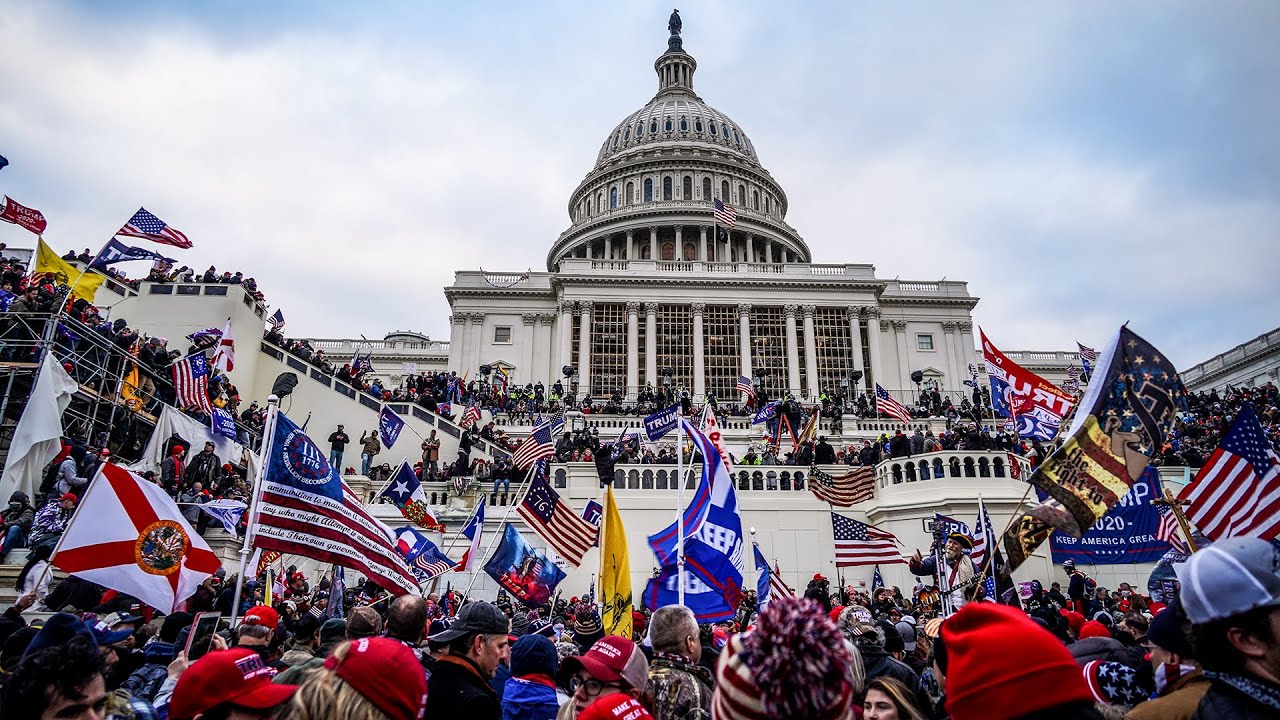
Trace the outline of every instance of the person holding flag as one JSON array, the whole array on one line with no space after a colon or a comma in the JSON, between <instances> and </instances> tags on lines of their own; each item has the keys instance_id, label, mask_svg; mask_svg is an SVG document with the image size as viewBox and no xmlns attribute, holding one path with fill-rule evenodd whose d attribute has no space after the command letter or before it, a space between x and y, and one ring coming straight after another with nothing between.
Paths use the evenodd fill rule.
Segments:
<instances>
[{"instance_id":1,"label":"person holding flag","mask_svg":"<svg viewBox=\"0 0 1280 720\"><path fill-rule=\"evenodd\" d=\"M929 557L923 557L918 548L908 563L911 573L918 576L935 575L938 581L938 586L943 593L943 609L944 617L948 617L956 612L966 604L968 595L966 591L974 585L978 574L973 561L965 552L973 549L973 541L969 536L959 532L953 532L948 537L941 553L936 553Z\"/></svg>"}]
</instances>

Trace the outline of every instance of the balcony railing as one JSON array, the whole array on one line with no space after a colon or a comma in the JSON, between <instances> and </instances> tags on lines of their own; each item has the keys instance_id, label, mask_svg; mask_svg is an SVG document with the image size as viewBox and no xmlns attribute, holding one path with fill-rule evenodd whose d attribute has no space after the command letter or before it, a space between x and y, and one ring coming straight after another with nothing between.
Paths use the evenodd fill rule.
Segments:
<instances>
[{"instance_id":1,"label":"balcony railing","mask_svg":"<svg viewBox=\"0 0 1280 720\"><path fill-rule=\"evenodd\" d=\"M1026 478L1030 473L1030 464L1026 459L1006 452L968 451L942 451L882 461L877 467L877 485L881 488L908 483L947 479L980 478L1011 478L1010 461L1018 463L1017 477Z\"/></svg>"}]
</instances>

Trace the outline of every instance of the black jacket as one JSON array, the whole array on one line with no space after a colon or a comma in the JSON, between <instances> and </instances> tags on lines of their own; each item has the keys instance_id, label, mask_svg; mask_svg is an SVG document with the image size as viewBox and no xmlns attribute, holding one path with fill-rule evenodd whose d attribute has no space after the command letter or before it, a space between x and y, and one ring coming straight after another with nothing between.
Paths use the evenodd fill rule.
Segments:
<instances>
[{"instance_id":1,"label":"black jacket","mask_svg":"<svg viewBox=\"0 0 1280 720\"><path fill-rule=\"evenodd\" d=\"M1193 720L1261 720L1277 717L1277 712L1250 694L1225 682L1213 680L1209 690L1201 700L1193 716Z\"/></svg>"},{"instance_id":2,"label":"black jacket","mask_svg":"<svg viewBox=\"0 0 1280 720\"><path fill-rule=\"evenodd\" d=\"M836 460L836 453L832 445L824 441L820 441L815 448L815 459L816 463L826 465L835 464Z\"/></svg>"},{"instance_id":3,"label":"black jacket","mask_svg":"<svg viewBox=\"0 0 1280 720\"><path fill-rule=\"evenodd\" d=\"M896 435L889 441L890 455L891 458L909 457L911 454L910 440L904 435Z\"/></svg>"},{"instance_id":4,"label":"black jacket","mask_svg":"<svg viewBox=\"0 0 1280 720\"><path fill-rule=\"evenodd\" d=\"M425 720L501 720L501 703L491 686L480 676L479 671L466 659L447 656L437 661L428 683L428 700L425 713ZM467 663L468 667L459 663Z\"/></svg>"},{"instance_id":5,"label":"black jacket","mask_svg":"<svg viewBox=\"0 0 1280 720\"><path fill-rule=\"evenodd\" d=\"M870 646L862 645L858 647L862 655L865 668L865 677L867 681L880 677L890 677L901 682L914 693L920 688L919 676L907 665L895 659L878 646Z\"/></svg>"}]
</instances>

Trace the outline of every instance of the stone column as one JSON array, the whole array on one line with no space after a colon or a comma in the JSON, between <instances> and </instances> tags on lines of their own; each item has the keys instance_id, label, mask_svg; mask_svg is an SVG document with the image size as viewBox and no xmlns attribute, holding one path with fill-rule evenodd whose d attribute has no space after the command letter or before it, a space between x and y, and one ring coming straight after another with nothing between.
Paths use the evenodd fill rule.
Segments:
<instances>
[{"instance_id":1,"label":"stone column","mask_svg":"<svg viewBox=\"0 0 1280 720\"><path fill-rule=\"evenodd\" d=\"M552 374L553 378L560 377L560 368L570 364L571 360L572 324L573 301L561 301L558 305L557 309L560 315L559 342L559 361Z\"/></svg>"},{"instance_id":2,"label":"stone column","mask_svg":"<svg viewBox=\"0 0 1280 720\"><path fill-rule=\"evenodd\" d=\"M674 251L673 255L675 261L683 261L684 259L682 235L682 225L674 225L675 234Z\"/></svg>"},{"instance_id":3,"label":"stone column","mask_svg":"<svg viewBox=\"0 0 1280 720\"><path fill-rule=\"evenodd\" d=\"M523 353L522 365L515 374L517 378L522 378L524 383L533 383L536 379L533 372L534 354L534 347L536 343L536 329L537 315L533 313L525 313L521 315L523 327L522 335Z\"/></svg>"},{"instance_id":4,"label":"stone column","mask_svg":"<svg viewBox=\"0 0 1280 720\"><path fill-rule=\"evenodd\" d=\"M551 353L534 353L534 382L542 381L548 385L559 375L557 369L551 366ZM553 313L538 313L538 348L552 348L552 328L557 316Z\"/></svg>"},{"instance_id":5,"label":"stone column","mask_svg":"<svg viewBox=\"0 0 1280 720\"><path fill-rule=\"evenodd\" d=\"M851 348L853 356L852 369L864 373L858 385L850 388L851 399L856 399L857 394L861 392L866 380L866 372L863 355L863 341L860 326L861 308L857 306L850 306L845 309L850 326Z\"/></svg>"},{"instance_id":6,"label":"stone column","mask_svg":"<svg viewBox=\"0 0 1280 720\"><path fill-rule=\"evenodd\" d=\"M801 397L798 350L796 339L796 305L784 305L786 350L788 374L787 390L797 397Z\"/></svg>"},{"instance_id":7,"label":"stone column","mask_svg":"<svg viewBox=\"0 0 1280 720\"><path fill-rule=\"evenodd\" d=\"M958 378L962 377L959 364L956 358L956 343L954 337L957 333L959 323L947 321L942 324L947 359L946 372L948 376L945 379L944 390L953 385L955 390L964 387L959 384Z\"/></svg>"},{"instance_id":8,"label":"stone column","mask_svg":"<svg viewBox=\"0 0 1280 720\"><path fill-rule=\"evenodd\" d=\"M870 364L867 371L871 379L868 384L874 389L874 383L883 384L880 371L884 367L881 351L881 336L880 311L877 306L869 306L864 308L864 312L867 319L868 335L868 345L870 360Z\"/></svg>"},{"instance_id":9,"label":"stone column","mask_svg":"<svg viewBox=\"0 0 1280 720\"><path fill-rule=\"evenodd\" d=\"M627 317L627 373L625 394L628 401L633 401L638 391L639 377L638 318L640 303L636 301L628 301L626 305Z\"/></svg>"},{"instance_id":10,"label":"stone column","mask_svg":"<svg viewBox=\"0 0 1280 720\"><path fill-rule=\"evenodd\" d=\"M972 333L973 329L973 323L969 321L958 321L957 325L958 335L958 344L957 355L961 358L958 369L963 377L967 379L968 375L967 367L968 363L976 363L974 341Z\"/></svg>"},{"instance_id":11,"label":"stone column","mask_svg":"<svg viewBox=\"0 0 1280 720\"><path fill-rule=\"evenodd\" d=\"M766 241L765 246L765 262L771 264L774 262L773 257L773 243L770 241Z\"/></svg>"},{"instance_id":12,"label":"stone column","mask_svg":"<svg viewBox=\"0 0 1280 720\"><path fill-rule=\"evenodd\" d=\"M592 302L579 300L577 307L580 319L579 337L578 341L579 345L578 372L580 381L579 388L579 395L590 392L591 385L590 366L590 341Z\"/></svg>"},{"instance_id":13,"label":"stone column","mask_svg":"<svg viewBox=\"0 0 1280 720\"><path fill-rule=\"evenodd\" d=\"M899 389L905 389L909 381L910 373L907 338L906 336L907 320L896 319L891 321L897 348L900 376Z\"/></svg>"},{"instance_id":14,"label":"stone column","mask_svg":"<svg viewBox=\"0 0 1280 720\"><path fill-rule=\"evenodd\" d=\"M737 307L738 318L740 325L739 331L740 335L740 374L753 379L750 327L750 319L751 305L747 303L740 303Z\"/></svg>"},{"instance_id":15,"label":"stone column","mask_svg":"<svg viewBox=\"0 0 1280 720\"><path fill-rule=\"evenodd\" d=\"M649 249L650 259L656 261L661 259L660 256L657 241L657 230L656 226L650 226L649 229L650 236L649 243Z\"/></svg>"},{"instance_id":16,"label":"stone column","mask_svg":"<svg viewBox=\"0 0 1280 720\"><path fill-rule=\"evenodd\" d=\"M700 234L700 240L698 257L699 261L707 262L707 226L699 226Z\"/></svg>"},{"instance_id":17,"label":"stone column","mask_svg":"<svg viewBox=\"0 0 1280 720\"><path fill-rule=\"evenodd\" d=\"M449 319L451 329L450 336L449 369L460 367L467 348L467 340L465 333L466 322L464 313L454 313Z\"/></svg>"},{"instance_id":18,"label":"stone column","mask_svg":"<svg viewBox=\"0 0 1280 720\"><path fill-rule=\"evenodd\" d=\"M690 305L692 317L693 347L693 380L695 396L705 396L706 391L705 378L703 316L705 308L705 302L695 302Z\"/></svg>"},{"instance_id":19,"label":"stone column","mask_svg":"<svg viewBox=\"0 0 1280 720\"><path fill-rule=\"evenodd\" d=\"M744 262L751 263L755 262L753 248L753 233L746 233L745 252Z\"/></svg>"},{"instance_id":20,"label":"stone column","mask_svg":"<svg viewBox=\"0 0 1280 720\"><path fill-rule=\"evenodd\" d=\"M646 356L645 379L646 383L656 388L658 383L657 366L656 327L656 315L659 303L648 301L645 305L646 321Z\"/></svg>"},{"instance_id":21,"label":"stone column","mask_svg":"<svg viewBox=\"0 0 1280 720\"><path fill-rule=\"evenodd\" d=\"M602 259L607 260L612 259L612 235L607 235L604 240L604 245Z\"/></svg>"},{"instance_id":22,"label":"stone column","mask_svg":"<svg viewBox=\"0 0 1280 720\"><path fill-rule=\"evenodd\" d=\"M635 253L634 236L634 230L626 230L626 260L631 261L636 259Z\"/></svg>"},{"instance_id":23,"label":"stone column","mask_svg":"<svg viewBox=\"0 0 1280 720\"><path fill-rule=\"evenodd\" d=\"M806 373L809 397L814 400L820 396L821 389L817 371L816 344L814 321L814 314L817 306L811 305L802 306L804 339L806 350Z\"/></svg>"},{"instance_id":24,"label":"stone column","mask_svg":"<svg viewBox=\"0 0 1280 720\"><path fill-rule=\"evenodd\" d=\"M476 370L481 362L484 340L483 326L485 317L484 313L469 313L470 326L468 332L470 339L470 357L462 371L469 371Z\"/></svg>"}]
</instances>

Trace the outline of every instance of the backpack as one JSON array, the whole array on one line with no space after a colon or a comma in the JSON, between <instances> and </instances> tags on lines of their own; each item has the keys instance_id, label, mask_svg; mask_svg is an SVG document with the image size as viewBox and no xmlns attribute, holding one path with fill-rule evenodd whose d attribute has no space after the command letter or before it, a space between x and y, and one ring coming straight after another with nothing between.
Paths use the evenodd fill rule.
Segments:
<instances>
[{"instance_id":1,"label":"backpack","mask_svg":"<svg viewBox=\"0 0 1280 720\"><path fill-rule=\"evenodd\" d=\"M1096 580L1082 573L1081 574L1084 580L1085 591L1087 597L1092 597L1098 586Z\"/></svg>"}]
</instances>

